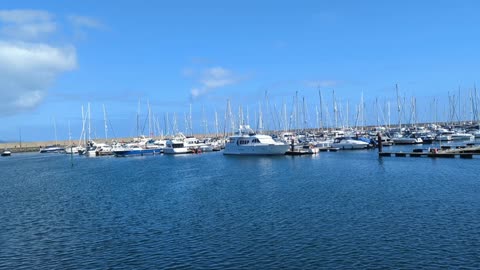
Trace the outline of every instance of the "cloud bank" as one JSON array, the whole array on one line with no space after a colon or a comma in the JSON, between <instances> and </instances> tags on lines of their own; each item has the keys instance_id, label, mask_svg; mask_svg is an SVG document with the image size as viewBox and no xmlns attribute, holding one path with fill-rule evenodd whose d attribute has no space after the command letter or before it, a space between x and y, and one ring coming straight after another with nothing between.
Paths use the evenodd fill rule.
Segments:
<instances>
[{"instance_id":1,"label":"cloud bank","mask_svg":"<svg viewBox=\"0 0 480 270\"><path fill-rule=\"evenodd\" d=\"M31 109L37 106L47 94L49 88L60 73L71 70L76 67L76 53L74 47L54 47L44 44L38 43L8 42L0 41L0 98L2 102L0 109L1 114L11 114Z\"/></svg>"},{"instance_id":2,"label":"cloud bank","mask_svg":"<svg viewBox=\"0 0 480 270\"><path fill-rule=\"evenodd\" d=\"M0 99L3 103L0 107L0 116L10 115L33 109L38 106L47 95L49 89L60 75L77 67L77 56L75 46L68 44L64 45L50 44L48 37L58 34L57 30L58 25L54 15L46 11L40 10L18 10L0 10ZM76 15L66 17L73 27L100 28L104 26L92 18Z\"/></svg>"}]
</instances>

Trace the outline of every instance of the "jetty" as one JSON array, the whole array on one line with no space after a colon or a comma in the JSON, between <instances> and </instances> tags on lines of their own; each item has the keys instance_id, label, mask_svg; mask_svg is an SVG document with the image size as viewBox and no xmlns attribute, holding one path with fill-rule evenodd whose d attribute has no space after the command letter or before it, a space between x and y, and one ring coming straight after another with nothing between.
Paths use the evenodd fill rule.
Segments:
<instances>
[{"instance_id":1,"label":"jetty","mask_svg":"<svg viewBox=\"0 0 480 270\"><path fill-rule=\"evenodd\" d=\"M480 146L458 146L454 148L441 148L415 149L411 152L387 152L379 151L379 157L419 157L442 158L453 158L457 157L461 158L470 159L475 155L480 155Z\"/></svg>"}]
</instances>

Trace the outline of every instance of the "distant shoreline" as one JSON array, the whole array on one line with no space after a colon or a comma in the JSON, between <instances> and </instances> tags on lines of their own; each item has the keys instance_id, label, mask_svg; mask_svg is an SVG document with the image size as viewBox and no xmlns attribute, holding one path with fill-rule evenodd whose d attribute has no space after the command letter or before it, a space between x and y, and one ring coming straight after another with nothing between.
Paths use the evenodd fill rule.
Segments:
<instances>
[{"instance_id":1,"label":"distant shoreline","mask_svg":"<svg viewBox=\"0 0 480 270\"><path fill-rule=\"evenodd\" d=\"M7 149L9 150L13 153L30 152L38 152L40 149L42 147L55 144L55 141L47 141L43 142L21 142L23 143L17 142L6 142L0 143L0 151L4 151L2 150ZM69 141L58 141L57 144L62 145L67 145Z\"/></svg>"}]
</instances>

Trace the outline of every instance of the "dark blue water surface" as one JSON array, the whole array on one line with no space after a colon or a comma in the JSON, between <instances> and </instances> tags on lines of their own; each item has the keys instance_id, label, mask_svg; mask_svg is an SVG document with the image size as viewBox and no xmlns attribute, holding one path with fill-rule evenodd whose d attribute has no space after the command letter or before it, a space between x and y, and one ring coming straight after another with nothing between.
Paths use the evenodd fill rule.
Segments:
<instances>
[{"instance_id":1,"label":"dark blue water surface","mask_svg":"<svg viewBox=\"0 0 480 270\"><path fill-rule=\"evenodd\" d=\"M323 153L316 156L244 157L223 156L221 152L196 155L125 158L95 158L75 157L71 168L70 156L55 154L18 154L0 159L0 268L11 269L261 269L375 268L382 269L453 268L480 269L480 159L378 158L377 153L373 150Z\"/></svg>"}]
</instances>

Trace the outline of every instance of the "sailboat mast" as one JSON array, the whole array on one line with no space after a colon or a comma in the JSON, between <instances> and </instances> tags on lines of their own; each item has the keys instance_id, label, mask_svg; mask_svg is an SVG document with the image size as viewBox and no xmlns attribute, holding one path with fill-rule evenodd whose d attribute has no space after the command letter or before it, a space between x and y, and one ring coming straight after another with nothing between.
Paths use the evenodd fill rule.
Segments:
<instances>
[{"instance_id":1,"label":"sailboat mast","mask_svg":"<svg viewBox=\"0 0 480 270\"><path fill-rule=\"evenodd\" d=\"M323 131L323 112L322 95L320 88L318 91L319 95L320 109L319 107L320 117L320 127Z\"/></svg>"},{"instance_id":2,"label":"sailboat mast","mask_svg":"<svg viewBox=\"0 0 480 270\"><path fill-rule=\"evenodd\" d=\"M335 92L333 89L333 99L334 113L335 129L339 128L338 127L338 122L337 107L335 96Z\"/></svg>"},{"instance_id":3,"label":"sailboat mast","mask_svg":"<svg viewBox=\"0 0 480 270\"><path fill-rule=\"evenodd\" d=\"M57 145L57 134L56 125L55 116L53 119L54 131L55 141L55 145Z\"/></svg>"},{"instance_id":4,"label":"sailboat mast","mask_svg":"<svg viewBox=\"0 0 480 270\"><path fill-rule=\"evenodd\" d=\"M219 133L218 118L217 112L216 109L214 114L215 118L215 124L216 138L218 138Z\"/></svg>"},{"instance_id":5,"label":"sailboat mast","mask_svg":"<svg viewBox=\"0 0 480 270\"><path fill-rule=\"evenodd\" d=\"M303 95L302 99L303 107L303 130L306 131L307 127L306 111L305 97Z\"/></svg>"},{"instance_id":6,"label":"sailboat mast","mask_svg":"<svg viewBox=\"0 0 480 270\"><path fill-rule=\"evenodd\" d=\"M84 110L84 106L82 104L81 108L82 118L82 129L79 141L79 145L81 145L82 139L84 142L86 146L86 139L85 130L86 118Z\"/></svg>"},{"instance_id":7,"label":"sailboat mast","mask_svg":"<svg viewBox=\"0 0 480 270\"><path fill-rule=\"evenodd\" d=\"M68 128L69 142L70 147L72 145L71 138L71 132L70 119L68 122Z\"/></svg>"},{"instance_id":8,"label":"sailboat mast","mask_svg":"<svg viewBox=\"0 0 480 270\"><path fill-rule=\"evenodd\" d=\"M103 108L104 118L104 123L105 137L105 141L109 140L108 139L108 132L107 117L105 106L106 105L102 104Z\"/></svg>"},{"instance_id":9,"label":"sailboat mast","mask_svg":"<svg viewBox=\"0 0 480 270\"><path fill-rule=\"evenodd\" d=\"M298 113L299 115L298 102L298 91L296 91L295 100L295 129L298 133L299 128L298 124L299 122L299 118Z\"/></svg>"},{"instance_id":10,"label":"sailboat mast","mask_svg":"<svg viewBox=\"0 0 480 270\"><path fill-rule=\"evenodd\" d=\"M350 114L349 109L349 101L347 98L347 102L346 107L347 105L346 112L346 128L349 128L349 112Z\"/></svg>"},{"instance_id":11,"label":"sailboat mast","mask_svg":"<svg viewBox=\"0 0 480 270\"><path fill-rule=\"evenodd\" d=\"M397 103L398 120L398 128L401 130L401 100L399 94L398 88L398 84L396 84L395 87L396 87Z\"/></svg>"},{"instance_id":12,"label":"sailboat mast","mask_svg":"<svg viewBox=\"0 0 480 270\"><path fill-rule=\"evenodd\" d=\"M193 130L192 115L192 105L190 102L189 109L189 125L190 135L193 136Z\"/></svg>"},{"instance_id":13,"label":"sailboat mast","mask_svg":"<svg viewBox=\"0 0 480 270\"><path fill-rule=\"evenodd\" d=\"M87 111L88 117L88 140L91 141L91 118L90 103L88 103L88 113Z\"/></svg>"}]
</instances>

